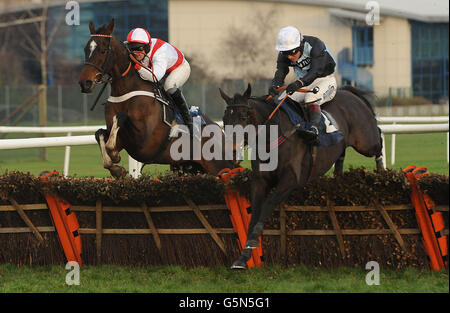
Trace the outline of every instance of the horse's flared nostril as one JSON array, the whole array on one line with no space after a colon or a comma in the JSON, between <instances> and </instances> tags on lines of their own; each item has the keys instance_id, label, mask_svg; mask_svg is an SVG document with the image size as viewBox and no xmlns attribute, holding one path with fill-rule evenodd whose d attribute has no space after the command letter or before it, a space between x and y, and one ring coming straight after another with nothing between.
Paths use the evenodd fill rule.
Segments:
<instances>
[{"instance_id":1,"label":"horse's flared nostril","mask_svg":"<svg viewBox=\"0 0 450 313\"><path fill-rule=\"evenodd\" d=\"M83 93L88 93L92 91L93 81L89 80L82 80L84 81L79 81L79 84Z\"/></svg>"}]
</instances>

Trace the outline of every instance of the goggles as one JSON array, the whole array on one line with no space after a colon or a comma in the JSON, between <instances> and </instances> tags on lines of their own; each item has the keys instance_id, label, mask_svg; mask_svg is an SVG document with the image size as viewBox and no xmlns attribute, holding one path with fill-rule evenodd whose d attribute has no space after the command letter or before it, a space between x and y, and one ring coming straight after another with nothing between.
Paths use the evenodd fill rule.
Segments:
<instances>
[{"instance_id":1,"label":"goggles","mask_svg":"<svg viewBox=\"0 0 450 313\"><path fill-rule=\"evenodd\" d=\"M294 55L300 51L300 47L299 47L286 51L282 51L282 54L286 56Z\"/></svg>"},{"instance_id":2,"label":"goggles","mask_svg":"<svg viewBox=\"0 0 450 313\"><path fill-rule=\"evenodd\" d=\"M145 47L143 46L133 46L135 47L131 47L130 50L133 51L144 51L145 49Z\"/></svg>"}]
</instances>

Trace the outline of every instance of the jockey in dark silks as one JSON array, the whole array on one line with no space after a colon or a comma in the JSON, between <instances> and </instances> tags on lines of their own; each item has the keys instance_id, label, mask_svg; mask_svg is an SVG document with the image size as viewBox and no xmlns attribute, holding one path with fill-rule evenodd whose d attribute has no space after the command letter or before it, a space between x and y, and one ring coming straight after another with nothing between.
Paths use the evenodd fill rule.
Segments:
<instances>
[{"instance_id":1,"label":"jockey in dark silks","mask_svg":"<svg viewBox=\"0 0 450 313\"><path fill-rule=\"evenodd\" d=\"M334 75L336 63L333 57L327 47L319 38L311 36L303 36L296 27L289 26L281 29L278 35L276 43L276 50L280 51L278 55L277 64L277 69L268 92L275 97L278 93L276 89L283 85L285 78L289 72L289 67L293 67L295 74L298 79L288 85L286 91L294 101L300 102L303 101L308 105L310 117L311 127L306 131L317 139L318 133L318 128L321 117L321 111L320 106L324 103L333 99L336 93L337 85ZM294 92L303 87L310 90L316 88L317 93L308 93Z\"/></svg>"}]
</instances>

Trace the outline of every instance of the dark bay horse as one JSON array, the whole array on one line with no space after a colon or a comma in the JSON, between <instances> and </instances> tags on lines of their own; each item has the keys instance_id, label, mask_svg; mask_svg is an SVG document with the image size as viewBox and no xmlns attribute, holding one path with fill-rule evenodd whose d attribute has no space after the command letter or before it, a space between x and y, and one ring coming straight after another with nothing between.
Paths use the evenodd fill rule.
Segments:
<instances>
[{"instance_id":1,"label":"dark bay horse","mask_svg":"<svg viewBox=\"0 0 450 313\"><path fill-rule=\"evenodd\" d=\"M376 157L377 170L383 170L382 157L382 144L381 132L377 125L374 112L370 104L358 89L350 87L338 89L335 99L322 105L322 109L331 114L343 135L344 139L338 143L330 146L313 148L307 144L297 135L289 136L278 148L278 166L273 171L260 171L261 160L257 157L251 161L254 174L251 186L251 197L250 201L252 214L249 225L247 242L240 257L233 263L232 268L237 269L247 269L246 263L251 255L251 249L259 247L259 237L263 232L264 223L271 215L274 209L285 200L294 189L304 186L309 180L324 174L335 164L335 175L342 173L346 147L350 146L363 155L369 157ZM244 127L248 125L264 125L275 106L266 102L264 98L251 97L251 88L250 84L243 95L237 94L231 98L220 89L222 97L227 103L227 107L223 120L225 125L240 125ZM278 129L284 134L294 127L284 110L278 110L274 123L278 125Z\"/></svg>"},{"instance_id":2,"label":"dark bay horse","mask_svg":"<svg viewBox=\"0 0 450 313\"><path fill-rule=\"evenodd\" d=\"M189 140L190 150L188 158L174 160L171 154L171 146L182 134L177 137L169 137L172 125L163 121L164 109L164 99L159 91L157 83L152 83L142 79L134 68L134 61L130 56L130 52L123 43L116 39L112 34L114 27L114 18L108 25L104 25L96 30L92 22L89 25L91 36L85 47L85 64L80 74L79 81L82 93L91 93L97 84L110 82L111 86L111 94L105 106L105 117L107 129L99 129L95 134L102 154L104 168L108 169L114 177L118 178L126 176L126 169L114 163L120 162L120 150L125 149L131 157L142 163L175 164L195 164L211 175L216 175L222 168L233 168L233 163L222 158L206 159L203 156L192 158L193 150L193 140L191 135ZM216 124L206 116L202 115L207 125ZM208 137L204 136L199 143L203 146Z\"/></svg>"}]
</instances>

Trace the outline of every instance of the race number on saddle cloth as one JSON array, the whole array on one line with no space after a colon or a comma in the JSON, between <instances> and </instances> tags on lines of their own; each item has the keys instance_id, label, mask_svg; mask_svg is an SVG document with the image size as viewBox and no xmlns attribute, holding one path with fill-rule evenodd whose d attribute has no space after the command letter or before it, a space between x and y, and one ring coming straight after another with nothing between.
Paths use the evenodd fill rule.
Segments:
<instances>
[{"instance_id":1,"label":"race number on saddle cloth","mask_svg":"<svg viewBox=\"0 0 450 313\"><path fill-rule=\"evenodd\" d=\"M311 36L303 36L298 29L292 26L281 28L277 37L275 50L279 51L277 62L277 69L268 92L274 97L277 93L276 89L284 84L285 78L289 72L289 68L292 67L296 76L298 79L288 85L286 91L291 95L288 97L297 102L303 102L308 105L310 118L310 127L304 131L318 136L318 129L321 118L321 111L320 106L324 103L333 99L336 93L337 85L334 75L336 63L332 55L327 47L319 38ZM319 90L317 93L308 92L310 93L295 92L301 88L311 90L315 88Z\"/></svg>"},{"instance_id":2,"label":"race number on saddle cloth","mask_svg":"<svg viewBox=\"0 0 450 313\"><path fill-rule=\"evenodd\" d=\"M143 28L136 28L130 31L125 42L127 46L134 54L137 60L141 62L144 67L138 64L134 66L142 79L152 82L160 81L165 78L164 89L171 97L174 101L176 106L179 110L184 121L189 127L192 134L192 120L186 100L182 93L181 88L188 79L191 71L190 66L188 62L181 51L169 43L157 38L151 38L150 34ZM150 72L147 68L152 70Z\"/></svg>"}]
</instances>

